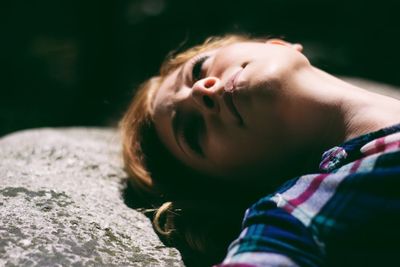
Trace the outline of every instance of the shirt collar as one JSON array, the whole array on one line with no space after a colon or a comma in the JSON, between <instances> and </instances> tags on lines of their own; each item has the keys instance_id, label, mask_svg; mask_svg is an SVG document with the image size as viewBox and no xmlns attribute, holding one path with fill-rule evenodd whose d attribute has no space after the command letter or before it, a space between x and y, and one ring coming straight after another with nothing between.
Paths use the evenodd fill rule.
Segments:
<instances>
[{"instance_id":1,"label":"shirt collar","mask_svg":"<svg viewBox=\"0 0 400 267\"><path fill-rule=\"evenodd\" d=\"M338 146L332 148L323 153L321 162L319 166L321 172L330 172L340 167L349 162L351 162L360 158L364 155L362 153L360 150L363 146L372 141L378 138L386 136L400 131L400 124L397 124L390 127L387 127L374 132L371 132L349 140Z\"/></svg>"}]
</instances>

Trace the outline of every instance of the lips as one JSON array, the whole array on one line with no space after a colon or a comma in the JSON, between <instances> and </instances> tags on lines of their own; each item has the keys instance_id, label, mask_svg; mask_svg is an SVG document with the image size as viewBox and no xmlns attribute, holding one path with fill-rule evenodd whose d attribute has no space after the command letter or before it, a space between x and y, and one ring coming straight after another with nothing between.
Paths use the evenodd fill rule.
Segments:
<instances>
[{"instance_id":1,"label":"lips","mask_svg":"<svg viewBox=\"0 0 400 267\"><path fill-rule=\"evenodd\" d=\"M233 74L229 80L227 82L225 86L225 91L230 92L234 91L236 87L236 80L237 78L243 70L244 69L240 69L240 70Z\"/></svg>"},{"instance_id":2,"label":"lips","mask_svg":"<svg viewBox=\"0 0 400 267\"><path fill-rule=\"evenodd\" d=\"M243 125L243 120L240 115L233 102L232 97L232 92L224 92L223 95L223 99L227 108L237 120L240 125Z\"/></svg>"},{"instance_id":3,"label":"lips","mask_svg":"<svg viewBox=\"0 0 400 267\"><path fill-rule=\"evenodd\" d=\"M240 125L243 125L243 120L233 102L232 95L236 88L236 81L238 77L243 70L243 68L233 74L230 78L226 83L225 85L225 89L223 95L223 99L227 108L231 113L237 120Z\"/></svg>"}]
</instances>

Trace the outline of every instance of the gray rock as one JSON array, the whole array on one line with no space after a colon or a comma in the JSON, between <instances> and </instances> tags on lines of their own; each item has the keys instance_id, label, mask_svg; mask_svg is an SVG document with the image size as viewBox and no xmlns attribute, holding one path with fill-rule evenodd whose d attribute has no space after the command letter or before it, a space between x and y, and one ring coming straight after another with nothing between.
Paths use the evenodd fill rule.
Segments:
<instances>
[{"instance_id":1,"label":"gray rock","mask_svg":"<svg viewBox=\"0 0 400 267\"><path fill-rule=\"evenodd\" d=\"M142 214L128 207L124 203L121 192L126 175L122 169L119 140L116 131L112 129L67 128L69 129L41 129L18 132L0 139L0 266L183 266L180 253L175 249L164 246L154 232L149 219Z\"/></svg>"}]
</instances>

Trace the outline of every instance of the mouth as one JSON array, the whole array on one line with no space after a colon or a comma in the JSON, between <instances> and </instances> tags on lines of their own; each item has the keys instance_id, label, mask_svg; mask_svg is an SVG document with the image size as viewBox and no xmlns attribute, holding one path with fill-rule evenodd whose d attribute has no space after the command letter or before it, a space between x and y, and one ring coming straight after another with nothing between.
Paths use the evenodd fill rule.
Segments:
<instances>
[{"instance_id":1,"label":"mouth","mask_svg":"<svg viewBox=\"0 0 400 267\"><path fill-rule=\"evenodd\" d=\"M225 91L230 92L234 91L236 88L236 80L237 78L243 70L243 68L241 69L232 75L230 79L227 82L225 86Z\"/></svg>"},{"instance_id":2,"label":"mouth","mask_svg":"<svg viewBox=\"0 0 400 267\"><path fill-rule=\"evenodd\" d=\"M235 106L232 99L232 93L231 91L227 91L223 93L223 99L227 108L237 120L239 124L240 125L244 125L243 120Z\"/></svg>"}]
</instances>

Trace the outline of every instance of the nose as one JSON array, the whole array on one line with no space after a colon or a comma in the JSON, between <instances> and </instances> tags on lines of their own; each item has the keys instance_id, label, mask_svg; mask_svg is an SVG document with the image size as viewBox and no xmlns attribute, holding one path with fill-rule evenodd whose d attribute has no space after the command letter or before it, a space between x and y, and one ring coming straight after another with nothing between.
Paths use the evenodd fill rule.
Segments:
<instances>
[{"instance_id":1,"label":"nose","mask_svg":"<svg viewBox=\"0 0 400 267\"><path fill-rule=\"evenodd\" d=\"M219 92L222 87L221 81L216 77L208 77L198 81L193 85L192 90L192 96L194 99L194 101L200 109L206 112L218 113L220 109L220 105L218 101L219 100L218 95Z\"/></svg>"}]
</instances>

